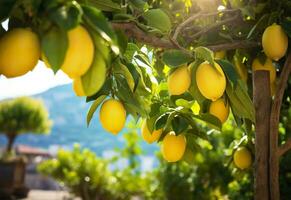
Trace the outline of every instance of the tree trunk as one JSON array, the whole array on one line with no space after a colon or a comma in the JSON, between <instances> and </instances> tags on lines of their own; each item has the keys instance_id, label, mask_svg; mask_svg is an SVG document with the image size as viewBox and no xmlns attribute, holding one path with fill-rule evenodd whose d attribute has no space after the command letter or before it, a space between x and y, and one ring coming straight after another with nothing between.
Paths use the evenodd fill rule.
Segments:
<instances>
[{"instance_id":1,"label":"tree trunk","mask_svg":"<svg viewBox=\"0 0 291 200\"><path fill-rule=\"evenodd\" d=\"M12 149L16 136L16 134L12 133L10 133L6 135L7 139L8 139L8 143L6 148L6 152L9 153L13 150Z\"/></svg>"},{"instance_id":2,"label":"tree trunk","mask_svg":"<svg viewBox=\"0 0 291 200\"><path fill-rule=\"evenodd\" d=\"M270 153L269 144L270 120L271 104L270 85L269 72L261 70L259 71L255 71L253 75L253 100L256 114L255 121L255 133L256 131L255 140L255 176L254 174L255 180L255 200L270 200L269 177L269 151Z\"/></svg>"}]
</instances>

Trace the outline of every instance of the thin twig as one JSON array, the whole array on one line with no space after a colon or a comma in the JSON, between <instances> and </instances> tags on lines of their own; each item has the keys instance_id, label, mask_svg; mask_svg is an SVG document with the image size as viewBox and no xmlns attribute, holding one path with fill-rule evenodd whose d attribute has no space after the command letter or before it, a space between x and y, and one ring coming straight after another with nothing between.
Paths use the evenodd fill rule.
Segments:
<instances>
[{"instance_id":1,"label":"thin twig","mask_svg":"<svg viewBox=\"0 0 291 200\"><path fill-rule=\"evenodd\" d=\"M177 40L177 38L181 31L190 23L202 17L206 17L213 16L217 15L221 13L226 13L235 12L239 10L237 9L227 9L229 10L225 10L209 13L205 13L199 12L191 16L180 24L178 25L174 33L172 38L175 40Z\"/></svg>"},{"instance_id":2,"label":"thin twig","mask_svg":"<svg viewBox=\"0 0 291 200\"><path fill-rule=\"evenodd\" d=\"M278 148L278 156L282 156L284 154L289 150L291 149L291 139L288 139L285 143Z\"/></svg>"},{"instance_id":3,"label":"thin twig","mask_svg":"<svg viewBox=\"0 0 291 200\"><path fill-rule=\"evenodd\" d=\"M224 20L218 22L204 28L198 32L190 36L189 39L192 40L206 33L223 25L233 21L237 19L239 15L240 14L236 14L236 15L230 18L228 18Z\"/></svg>"},{"instance_id":4,"label":"thin twig","mask_svg":"<svg viewBox=\"0 0 291 200\"><path fill-rule=\"evenodd\" d=\"M260 42L245 40L239 40L241 41L236 41L225 43L218 44L212 45L207 46L207 48L211 49L213 51L229 50L236 49L244 49L257 47L261 45Z\"/></svg>"}]
</instances>

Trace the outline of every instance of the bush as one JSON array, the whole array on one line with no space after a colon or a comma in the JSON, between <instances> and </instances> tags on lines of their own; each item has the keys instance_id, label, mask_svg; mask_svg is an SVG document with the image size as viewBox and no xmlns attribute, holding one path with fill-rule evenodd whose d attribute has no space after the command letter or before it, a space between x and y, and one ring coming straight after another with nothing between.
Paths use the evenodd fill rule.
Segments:
<instances>
[{"instance_id":1,"label":"bush","mask_svg":"<svg viewBox=\"0 0 291 200\"><path fill-rule=\"evenodd\" d=\"M42 162L38 167L38 171L43 174L49 176L62 183L69 188L72 193L80 197L84 200L89 200L96 199L103 200L112 199L112 193L110 188L114 181L115 180L110 173L107 168L107 162L99 158L92 152L87 149L81 150L79 146L75 145L73 151L68 151L61 149L58 151L56 159L53 159Z\"/></svg>"}]
</instances>

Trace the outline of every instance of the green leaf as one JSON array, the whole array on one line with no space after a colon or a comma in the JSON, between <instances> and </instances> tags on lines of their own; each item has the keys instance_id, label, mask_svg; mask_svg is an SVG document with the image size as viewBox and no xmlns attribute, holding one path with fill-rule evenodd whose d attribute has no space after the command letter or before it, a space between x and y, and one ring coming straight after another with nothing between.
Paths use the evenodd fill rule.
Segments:
<instances>
[{"instance_id":1,"label":"green leaf","mask_svg":"<svg viewBox=\"0 0 291 200\"><path fill-rule=\"evenodd\" d=\"M81 78L83 89L86 96L90 96L98 92L102 87L106 79L106 74L107 70L106 63L104 59L98 50L96 48L95 53L95 54L93 62L89 69Z\"/></svg>"},{"instance_id":2,"label":"green leaf","mask_svg":"<svg viewBox=\"0 0 291 200\"><path fill-rule=\"evenodd\" d=\"M127 48L124 54L124 55L128 60L129 61L131 62L134 54L139 51L139 49L137 45L133 43L128 43L127 46Z\"/></svg>"},{"instance_id":3,"label":"green leaf","mask_svg":"<svg viewBox=\"0 0 291 200\"><path fill-rule=\"evenodd\" d=\"M88 3L93 6L103 11L113 12L120 11L121 9L119 4L114 2L111 0L88 0Z\"/></svg>"},{"instance_id":4,"label":"green leaf","mask_svg":"<svg viewBox=\"0 0 291 200\"><path fill-rule=\"evenodd\" d=\"M253 35L259 33L257 32L261 32L257 30L260 28L261 28L262 24L265 27L267 25L268 17L270 15L266 14L262 16L256 23L249 32L247 36L247 39L250 39Z\"/></svg>"},{"instance_id":5,"label":"green leaf","mask_svg":"<svg viewBox=\"0 0 291 200\"><path fill-rule=\"evenodd\" d=\"M4 21L6 19L7 19L10 13L13 8L14 4L15 4L16 0L1 0L0 3L0 23Z\"/></svg>"},{"instance_id":6,"label":"green leaf","mask_svg":"<svg viewBox=\"0 0 291 200\"><path fill-rule=\"evenodd\" d=\"M82 10L80 6L77 2L73 1L71 4L62 6L57 9L51 9L51 12L50 10L49 15L50 19L60 26L60 27L64 29L69 30L75 27L80 23L82 15Z\"/></svg>"},{"instance_id":7,"label":"green leaf","mask_svg":"<svg viewBox=\"0 0 291 200\"><path fill-rule=\"evenodd\" d=\"M66 53L68 46L68 39L66 31L56 26L54 26L47 32L42 35L41 40L41 47L46 59L55 73L59 70L63 63L66 55Z\"/></svg>"},{"instance_id":8,"label":"green leaf","mask_svg":"<svg viewBox=\"0 0 291 200\"><path fill-rule=\"evenodd\" d=\"M114 31L116 32L118 44L120 51L121 54L125 54L123 53L127 50L128 40L127 36L125 35L123 31L119 30Z\"/></svg>"},{"instance_id":9,"label":"green leaf","mask_svg":"<svg viewBox=\"0 0 291 200\"><path fill-rule=\"evenodd\" d=\"M95 100L99 97L103 95L107 95L105 96L109 95L112 88L112 79L108 78L105 82L100 90L95 94L91 96L89 96L86 98L86 102L94 101Z\"/></svg>"},{"instance_id":10,"label":"green leaf","mask_svg":"<svg viewBox=\"0 0 291 200\"><path fill-rule=\"evenodd\" d=\"M175 116L171 122L172 124L173 131L174 131L176 135L178 135L183 132L188 128L188 124L187 120L184 119L184 118L177 115L178 116Z\"/></svg>"},{"instance_id":11,"label":"green leaf","mask_svg":"<svg viewBox=\"0 0 291 200\"><path fill-rule=\"evenodd\" d=\"M102 38L103 38L108 42L111 44L111 48L114 53L117 54L119 53L119 50L117 46L117 39L115 33L105 17L104 16L101 11L96 8L84 5L82 7L84 13L83 15L85 22L87 22L90 27L100 34Z\"/></svg>"},{"instance_id":12,"label":"green leaf","mask_svg":"<svg viewBox=\"0 0 291 200\"><path fill-rule=\"evenodd\" d=\"M143 52L139 52L139 54L135 55L134 58L138 60L144 64L150 67L151 67L151 64L148 57Z\"/></svg>"},{"instance_id":13,"label":"green leaf","mask_svg":"<svg viewBox=\"0 0 291 200\"><path fill-rule=\"evenodd\" d=\"M151 27L153 27L159 30L164 33L168 33L171 29L171 21L169 17L163 10L159 9L151 9L144 13L143 17L144 17L147 22L147 25Z\"/></svg>"},{"instance_id":14,"label":"green leaf","mask_svg":"<svg viewBox=\"0 0 291 200\"><path fill-rule=\"evenodd\" d=\"M193 60L193 57L190 55L179 50L168 50L163 53L162 58L163 62L170 67L175 68L188 63L189 62Z\"/></svg>"},{"instance_id":15,"label":"green leaf","mask_svg":"<svg viewBox=\"0 0 291 200\"><path fill-rule=\"evenodd\" d=\"M291 19L285 19L284 21L283 19L282 26L285 32L288 36L290 39L291 37Z\"/></svg>"},{"instance_id":16,"label":"green leaf","mask_svg":"<svg viewBox=\"0 0 291 200\"><path fill-rule=\"evenodd\" d=\"M140 79L140 75L138 71L137 71L135 66L131 63L126 63L126 66L131 74L132 78L133 76L134 83L134 87L133 91L135 91L138 85Z\"/></svg>"},{"instance_id":17,"label":"green leaf","mask_svg":"<svg viewBox=\"0 0 291 200\"><path fill-rule=\"evenodd\" d=\"M217 130L221 130L222 125L220 120L216 117L208 113L204 113L197 115L193 115L193 117L201 120L207 123L208 125Z\"/></svg>"},{"instance_id":18,"label":"green leaf","mask_svg":"<svg viewBox=\"0 0 291 200\"><path fill-rule=\"evenodd\" d=\"M134 96L130 88L124 75L119 74L115 74L114 76L116 81L117 87L117 93L115 94L118 98L134 107L135 111L142 114L143 115L144 115L144 111L140 105L140 104Z\"/></svg>"},{"instance_id":19,"label":"green leaf","mask_svg":"<svg viewBox=\"0 0 291 200\"><path fill-rule=\"evenodd\" d=\"M169 116L169 113L165 113L163 114L156 119L154 127L155 127L155 130L157 130L165 127L166 124Z\"/></svg>"},{"instance_id":20,"label":"green leaf","mask_svg":"<svg viewBox=\"0 0 291 200\"><path fill-rule=\"evenodd\" d=\"M239 78L239 76L238 76L234 66L228 61L226 60L216 60L216 62L220 65L228 80L231 85L231 86L235 88L237 85L237 81Z\"/></svg>"},{"instance_id":21,"label":"green leaf","mask_svg":"<svg viewBox=\"0 0 291 200\"><path fill-rule=\"evenodd\" d=\"M148 9L149 5L143 0L130 0L130 3L136 8L140 10L144 10Z\"/></svg>"},{"instance_id":22,"label":"green leaf","mask_svg":"<svg viewBox=\"0 0 291 200\"><path fill-rule=\"evenodd\" d=\"M227 85L226 89L226 93L228 97L233 114L238 116L242 118L246 118L252 121L253 123L255 120L255 113L254 109L253 104L247 92L247 88L243 81L242 80L238 80L238 84L236 88L234 89Z\"/></svg>"},{"instance_id":23,"label":"green leaf","mask_svg":"<svg viewBox=\"0 0 291 200\"><path fill-rule=\"evenodd\" d=\"M89 110L87 114L87 126L89 126L91 120L94 114L98 107L103 101L106 97L106 95L101 95L103 96L100 96L94 101Z\"/></svg>"},{"instance_id":24,"label":"green leaf","mask_svg":"<svg viewBox=\"0 0 291 200\"><path fill-rule=\"evenodd\" d=\"M213 52L209 49L205 47L201 47L203 46L195 48L194 53L195 51L195 57L196 59L200 59L204 61L208 61L213 67L214 65L214 56Z\"/></svg>"}]
</instances>

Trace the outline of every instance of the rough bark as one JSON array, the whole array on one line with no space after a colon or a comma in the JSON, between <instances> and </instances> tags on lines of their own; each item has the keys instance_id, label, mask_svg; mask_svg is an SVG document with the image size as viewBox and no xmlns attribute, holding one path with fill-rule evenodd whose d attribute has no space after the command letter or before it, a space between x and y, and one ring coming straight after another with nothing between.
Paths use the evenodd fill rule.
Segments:
<instances>
[{"instance_id":1,"label":"rough bark","mask_svg":"<svg viewBox=\"0 0 291 200\"><path fill-rule=\"evenodd\" d=\"M269 162L270 166L269 177L270 175L270 188L271 200L279 200L280 198L279 177L279 165L280 149L278 146L278 134L279 124L280 110L282 103L284 91L287 86L288 77L289 77L291 70L291 53L289 53L282 71L278 86L278 90L276 92L273 105L272 104L272 108L270 120L270 149L271 149Z\"/></svg>"},{"instance_id":2,"label":"rough bark","mask_svg":"<svg viewBox=\"0 0 291 200\"><path fill-rule=\"evenodd\" d=\"M255 71L253 75L253 98L255 109L256 114L255 125L255 133L256 131L255 140L255 176L255 200L269 200L269 169L268 165L269 163L269 132L270 128L269 124L270 120L271 105L270 84L269 72L261 70L259 71Z\"/></svg>"}]
</instances>

